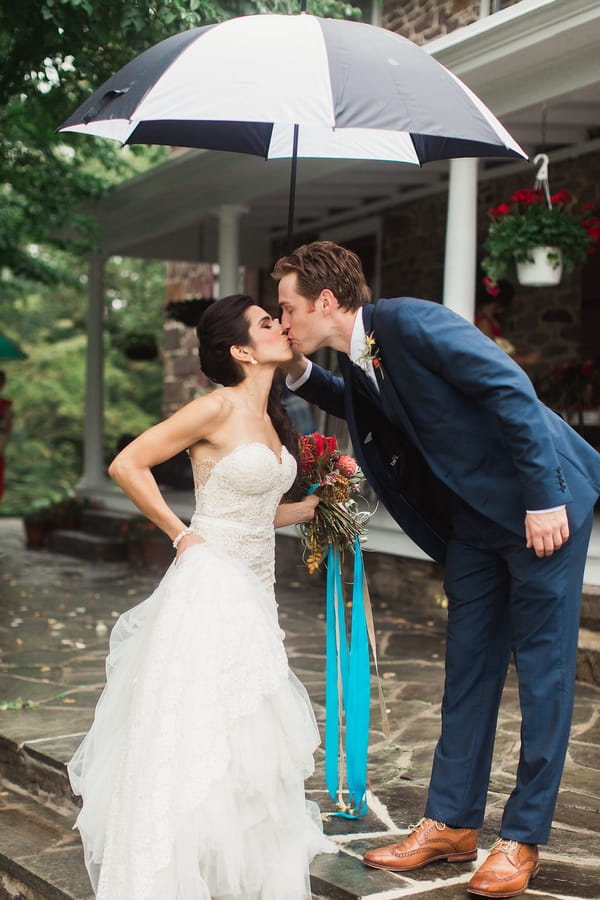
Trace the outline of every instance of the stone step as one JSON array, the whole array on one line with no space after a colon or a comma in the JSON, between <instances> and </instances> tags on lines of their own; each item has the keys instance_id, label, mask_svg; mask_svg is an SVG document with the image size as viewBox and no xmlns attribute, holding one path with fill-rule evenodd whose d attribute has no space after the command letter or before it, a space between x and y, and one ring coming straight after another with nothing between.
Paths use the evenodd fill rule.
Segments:
<instances>
[{"instance_id":1,"label":"stone step","mask_svg":"<svg viewBox=\"0 0 600 900\"><path fill-rule=\"evenodd\" d=\"M123 525L129 521L132 516L130 513L116 511L104 508L92 507L84 510L81 522L81 530L87 532L104 537L121 540L123 539Z\"/></svg>"},{"instance_id":2,"label":"stone step","mask_svg":"<svg viewBox=\"0 0 600 900\"><path fill-rule=\"evenodd\" d=\"M78 799L71 794L65 764L79 739L57 739L29 745L19 745L6 738L0 738L0 768L4 787L0 794L0 900L93 900L82 852L79 834L73 827L79 808ZM354 855L348 856L342 850L339 855L317 857L311 867L312 900L354 900L379 892L381 888L405 884L404 880L366 869ZM379 833L386 827L371 813L353 827L360 833L363 820L370 830ZM344 820L337 820L339 827L343 828Z\"/></svg>"},{"instance_id":3,"label":"stone step","mask_svg":"<svg viewBox=\"0 0 600 900\"><path fill-rule=\"evenodd\" d=\"M125 561L128 555L127 546L123 541L117 538L106 537L85 531L75 531L59 529L51 532L49 539L49 547L51 551L95 562L114 562Z\"/></svg>"},{"instance_id":4,"label":"stone step","mask_svg":"<svg viewBox=\"0 0 600 900\"><path fill-rule=\"evenodd\" d=\"M78 832L72 829L74 818L73 813L62 814L22 792L10 789L3 789L0 796L0 900L93 900L93 894L86 871Z\"/></svg>"},{"instance_id":5,"label":"stone step","mask_svg":"<svg viewBox=\"0 0 600 900\"><path fill-rule=\"evenodd\" d=\"M21 744L5 736L0 736L0 773L4 782L12 786L15 790L24 792L62 814L76 815L79 805L78 799L72 794L65 765L81 739L81 735L74 738L60 738Z\"/></svg>"},{"instance_id":6,"label":"stone step","mask_svg":"<svg viewBox=\"0 0 600 900\"><path fill-rule=\"evenodd\" d=\"M581 612L581 625L587 629L600 632L600 587L587 585L584 584L582 593Z\"/></svg>"},{"instance_id":7,"label":"stone step","mask_svg":"<svg viewBox=\"0 0 600 900\"><path fill-rule=\"evenodd\" d=\"M79 833L73 827L78 809L68 806L62 810L41 801L39 794L33 796L18 788L4 785L0 795L0 900L94 900L85 865ZM352 885L370 876L355 858L342 854L334 859L326 857L317 858L311 868L312 900L358 900L361 894L352 889Z\"/></svg>"},{"instance_id":8,"label":"stone step","mask_svg":"<svg viewBox=\"0 0 600 900\"><path fill-rule=\"evenodd\" d=\"M580 628L579 635L578 651L576 675L577 679L584 682L600 686L600 634L598 630L593 630L584 628Z\"/></svg>"}]
</instances>

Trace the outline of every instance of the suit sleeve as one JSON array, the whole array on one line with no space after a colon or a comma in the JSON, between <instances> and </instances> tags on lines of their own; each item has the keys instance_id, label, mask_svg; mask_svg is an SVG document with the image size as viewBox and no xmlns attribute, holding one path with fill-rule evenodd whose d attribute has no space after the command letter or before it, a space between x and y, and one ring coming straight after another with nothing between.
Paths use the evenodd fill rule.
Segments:
<instances>
[{"instance_id":1,"label":"suit sleeve","mask_svg":"<svg viewBox=\"0 0 600 900\"><path fill-rule=\"evenodd\" d=\"M344 399L344 382L342 378L337 376L313 363L310 377L295 393L337 418L345 419L346 415Z\"/></svg>"},{"instance_id":2,"label":"suit sleeve","mask_svg":"<svg viewBox=\"0 0 600 900\"><path fill-rule=\"evenodd\" d=\"M564 504L568 498L548 422L549 412L538 399L529 378L519 366L478 329L460 316L438 304L414 300L419 306L418 310L407 307L400 315L385 315L384 323L388 341L394 339L405 346L416 365L438 376L439 401L443 403L445 394L449 407L459 413L457 423L459 428L462 420L474 422L476 430L487 429L489 433L484 436L489 442L494 440L494 433L505 442L521 482L525 509L541 509Z\"/></svg>"}]
</instances>

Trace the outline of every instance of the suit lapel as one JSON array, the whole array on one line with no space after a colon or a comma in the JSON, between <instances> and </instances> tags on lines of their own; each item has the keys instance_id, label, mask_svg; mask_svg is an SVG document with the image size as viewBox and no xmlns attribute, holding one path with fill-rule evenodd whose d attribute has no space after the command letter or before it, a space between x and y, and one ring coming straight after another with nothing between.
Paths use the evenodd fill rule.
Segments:
<instances>
[{"instance_id":1,"label":"suit lapel","mask_svg":"<svg viewBox=\"0 0 600 900\"><path fill-rule=\"evenodd\" d=\"M421 443L405 410L398 393L393 383L395 374L394 360L390 360L388 365L383 354L383 349L378 341L376 309L376 305L368 305L363 308L363 319L366 333L373 332L381 358L381 366L374 369L380 393L380 402L387 416L393 424L402 429L414 445L422 451Z\"/></svg>"}]
</instances>

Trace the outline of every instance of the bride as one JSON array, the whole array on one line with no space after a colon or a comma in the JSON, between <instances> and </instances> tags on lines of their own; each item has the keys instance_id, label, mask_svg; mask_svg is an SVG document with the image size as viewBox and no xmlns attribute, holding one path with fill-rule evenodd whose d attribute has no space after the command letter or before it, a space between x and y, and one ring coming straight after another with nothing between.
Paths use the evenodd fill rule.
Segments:
<instances>
[{"instance_id":1,"label":"bride","mask_svg":"<svg viewBox=\"0 0 600 900\"><path fill-rule=\"evenodd\" d=\"M93 725L68 766L72 789L84 799L76 825L81 833L89 875L98 900L311 900L308 865L314 854L338 849L322 833L317 805L305 801L303 781L313 771L313 753L320 740L306 691L289 669L278 623L274 593L274 527L312 519L317 501L312 495L297 502L280 503L296 479L296 436L271 387L276 368L293 356L283 327L247 296L235 295L216 302L204 314L198 333L202 370L222 388L192 402L130 443L113 461L108 472L145 515L171 538L177 556L152 596L119 617L111 636L106 686L98 702ZM194 474L196 506L189 528L165 502L150 469L187 448Z\"/></svg>"}]
</instances>

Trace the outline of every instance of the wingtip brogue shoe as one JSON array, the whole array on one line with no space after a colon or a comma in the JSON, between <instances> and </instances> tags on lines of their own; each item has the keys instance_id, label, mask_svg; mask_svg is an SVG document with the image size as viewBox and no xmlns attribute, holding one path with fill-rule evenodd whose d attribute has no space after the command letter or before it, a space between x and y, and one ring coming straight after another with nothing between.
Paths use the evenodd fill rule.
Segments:
<instances>
[{"instance_id":1,"label":"wingtip brogue shoe","mask_svg":"<svg viewBox=\"0 0 600 900\"><path fill-rule=\"evenodd\" d=\"M468 883L467 889L470 893L489 898L513 898L526 891L530 883L539 871L539 853L536 845L519 842L500 838L492 847L487 858Z\"/></svg>"},{"instance_id":2,"label":"wingtip brogue shoe","mask_svg":"<svg viewBox=\"0 0 600 900\"><path fill-rule=\"evenodd\" d=\"M477 830L468 828L453 828L431 819L423 818L405 839L400 842L368 851L363 858L363 862L369 867L396 872L407 871L419 868L436 861L465 862L474 860L477 855Z\"/></svg>"}]
</instances>

